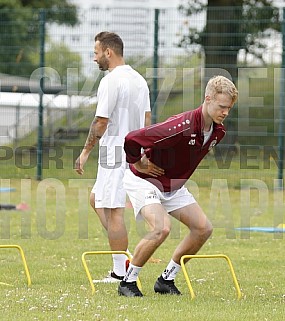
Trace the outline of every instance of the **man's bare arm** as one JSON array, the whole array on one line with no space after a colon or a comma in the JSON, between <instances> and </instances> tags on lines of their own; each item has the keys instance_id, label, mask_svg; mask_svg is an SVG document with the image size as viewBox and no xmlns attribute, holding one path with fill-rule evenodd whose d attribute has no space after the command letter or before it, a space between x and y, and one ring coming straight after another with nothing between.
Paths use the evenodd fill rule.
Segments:
<instances>
[{"instance_id":1,"label":"man's bare arm","mask_svg":"<svg viewBox=\"0 0 285 321\"><path fill-rule=\"evenodd\" d=\"M88 136L85 143L84 147L87 151L91 151L94 146L98 142L105 132L107 127L108 122L108 118L99 117L95 117L90 127Z\"/></svg>"},{"instance_id":2,"label":"man's bare arm","mask_svg":"<svg viewBox=\"0 0 285 321\"><path fill-rule=\"evenodd\" d=\"M85 143L84 147L79 157L76 159L75 164L75 169L78 174L81 175L84 173L84 166L88 158L90 153L94 146L98 142L105 132L107 127L108 122L108 118L99 117L95 117L90 127L88 136Z\"/></svg>"},{"instance_id":3,"label":"man's bare arm","mask_svg":"<svg viewBox=\"0 0 285 321\"><path fill-rule=\"evenodd\" d=\"M145 112L145 127L151 125L151 112Z\"/></svg>"}]
</instances>

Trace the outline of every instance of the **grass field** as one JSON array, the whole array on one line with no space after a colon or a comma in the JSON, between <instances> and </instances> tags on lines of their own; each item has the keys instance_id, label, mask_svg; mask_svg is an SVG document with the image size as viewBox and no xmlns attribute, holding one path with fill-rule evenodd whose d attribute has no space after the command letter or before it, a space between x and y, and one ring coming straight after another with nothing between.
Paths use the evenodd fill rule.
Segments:
<instances>
[{"instance_id":1,"label":"grass field","mask_svg":"<svg viewBox=\"0 0 285 321\"><path fill-rule=\"evenodd\" d=\"M0 201L16 203L24 200L30 204L31 210L27 212L1 211L0 230L1 244L19 244L25 253L33 284L28 288L19 254L13 249L0 249L0 281L5 284L0 285L2 299L0 305L3 321L59 320L88 321L95 320L122 321L171 320L208 320L212 321L255 320L284 320L285 305L284 274L284 248L285 244L283 234L250 232L241 232L233 229L247 223L251 226L274 226L283 220L284 206L283 193L266 189L265 193L258 191L243 191L238 189L220 190L197 186L193 192L214 224L214 232L212 237L201 250L199 254L225 254L229 256L233 264L243 295L242 300L237 300L234 285L225 261L208 259L190 261L187 268L196 297L192 301L182 272L177 278L177 285L184 295L178 297L157 295L153 291L153 284L166 265L176 245L187 231L174 221L171 235L155 254L154 258L162 260L158 263L147 263L140 275L144 294L144 298L127 298L117 296L117 284L97 285L95 294L91 295L91 289L81 261L81 256L84 251L109 249L107 239L97 219L88 205L88 185L92 185L92 180L66 180L46 179L40 182L28 179L22 180L1 180L1 186L8 185L17 189L13 193L0 193ZM111 258L107 256L89 256L88 263L92 276L98 278L103 277L111 266ZM126 209L126 218L130 240L129 250L133 250L137 242L144 232L144 224L136 225L131 209ZM250 194L249 198L244 196Z\"/></svg>"}]
</instances>

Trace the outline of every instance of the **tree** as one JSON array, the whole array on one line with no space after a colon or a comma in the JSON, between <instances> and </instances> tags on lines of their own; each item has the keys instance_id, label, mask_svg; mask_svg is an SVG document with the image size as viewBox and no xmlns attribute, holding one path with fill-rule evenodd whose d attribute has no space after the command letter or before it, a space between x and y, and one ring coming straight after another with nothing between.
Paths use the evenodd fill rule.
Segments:
<instances>
[{"instance_id":1,"label":"tree","mask_svg":"<svg viewBox=\"0 0 285 321\"><path fill-rule=\"evenodd\" d=\"M280 30L279 16L279 12L278 8L274 7L271 0L208 0L208 6L203 0L199 0L194 2L188 0L186 4L179 5L179 10L186 16L190 16L201 12L207 10L206 24L203 30L199 32L197 29L189 28L188 33L184 35L180 41L180 46L188 48L194 45L199 45L204 49L206 73L208 68L224 68L229 72L234 80L236 80L238 63L237 58L240 50L244 48L245 54L252 54L258 59L262 59L262 55L260 49L264 49L264 45L263 40L269 37L269 30Z\"/></svg>"},{"instance_id":2,"label":"tree","mask_svg":"<svg viewBox=\"0 0 285 321\"><path fill-rule=\"evenodd\" d=\"M47 1L29 0L0 0L0 31L1 35L0 40L0 72L10 74L25 76L29 77L32 71L38 67L39 62L34 63L32 57L33 53L38 52L39 42L39 9L42 8L46 10L46 22L55 22L59 24L74 25L78 22L77 10L76 6L68 3L68 0L51 0Z\"/></svg>"},{"instance_id":3,"label":"tree","mask_svg":"<svg viewBox=\"0 0 285 321\"><path fill-rule=\"evenodd\" d=\"M67 85L67 72L68 68L74 68L78 71L78 81L84 77L82 73L82 61L81 56L77 53L71 52L65 44L61 43L57 44L57 43L52 42L49 44L49 48L46 54L46 61L45 66L52 68L58 73L61 79L63 84ZM72 84L69 79L69 85L73 85Z\"/></svg>"},{"instance_id":4,"label":"tree","mask_svg":"<svg viewBox=\"0 0 285 321\"><path fill-rule=\"evenodd\" d=\"M22 4L23 8L29 8L37 10L40 9L47 9L47 22L55 22L59 24L64 24L73 26L78 22L77 9L76 5L70 4L68 0L48 0L50 1L42 0L20 0L21 4Z\"/></svg>"},{"instance_id":5,"label":"tree","mask_svg":"<svg viewBox=\"0 0 285 321\"><path fill-rule=\"evenodd\" d=\"M272 30L280 31L279 13L279 9L273 6L272 0L208 0L208 4L201 0L194 1L188 0L185 5L179 5L179 9L186 17L200 13L206 10L207 14L205 26L201 32L194 28L189 28L187 33L181 37L179 46L191 49L192 46L199 47L204 51L205 61L205 83L212 75L217 73L217 68L226 70L231 76L234 82L237 82L238 68L238 54L242 48L246 55L252 54L256 59L262 62L262 54L266 45L264 40L268 39ZM228 145L233 145L237 140L237 111L235 108L227 121L228 134L221 144Z\"/></svg>"}]
</instances>

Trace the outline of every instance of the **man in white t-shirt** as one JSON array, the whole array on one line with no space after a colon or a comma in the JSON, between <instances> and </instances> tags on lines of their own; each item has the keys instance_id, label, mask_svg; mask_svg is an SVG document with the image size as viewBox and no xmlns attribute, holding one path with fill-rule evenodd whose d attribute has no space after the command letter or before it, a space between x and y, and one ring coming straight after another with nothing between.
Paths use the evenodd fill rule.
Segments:
<instances>
[{"instance_id":1,"label":"man in white t-shirt","mask_svg":"<svg viewBox=\"0 0 285 321\"><path fill-rule=\"evenodd\" d=\"M125 64L123 56L123 41L116 33L102 32L95 36L94 60L99 66L100 71L110 71L101 81L98 88L98 103L95 116L83 149L75 164L75 168L78 174L82 175L84 166L94 145L99 142L99 153L97 179L90 195L90 202L107 232L111 251L128 251L128 237L124 219L124 209L126 201L126 194L122 182L126 166L126 156L123 148L125 136L132 130L138 129L150 124L151 118L149 95L149 90L145 79L131 67ZM126 272L126 256L122 254L113 254L113 269L108 277L100 281L107 282L121 281Z\"/></svg>"}]
</instances>

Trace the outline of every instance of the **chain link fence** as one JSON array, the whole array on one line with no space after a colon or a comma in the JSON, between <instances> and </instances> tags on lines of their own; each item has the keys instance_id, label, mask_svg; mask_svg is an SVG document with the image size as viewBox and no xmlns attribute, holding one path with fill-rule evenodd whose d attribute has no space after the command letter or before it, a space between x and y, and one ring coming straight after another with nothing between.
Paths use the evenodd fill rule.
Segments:
<instances>
[{"instance_id":1,"label":"chain link fence","mask_svg":"<svg viewBox=\"0 0 285 321\"><path fill-rule=\"evenodd\" d=\"M93 60L94 36L99 32L105 30L117 32L123 39L125 46L125 60L146 78L151 92L154 120L161 121L173 114L198 107L202 102L205 79L213 74L221 73L233 78L237 85L240 93L238 104L226 124L228 134L222 145L202 163L201 170L211 170L211 177L222 178L225 170L233 176L262 179L272 188L275 184L274 179L280 178L280 161L285 153L280 138L285 133L281 132L283 100L282 65L283 46L282 41L282 8L268 9L256 9L254 18L245 8L210 9L187 16L183 10L173 9L125 8L104 8L95 5L88 10L79 10L80 23L72 26L68 20L69 14L65 11L66 25L60 25L40 16L40 11L20 12L9 10L0 10L1 23L0 76L1 85L0 102L1 117L0 122L0 164L1 178L8 177L4 168L9 167L9 177L36 176L36 156L38 145L39 113L40 95L43 94L43 156L52 162L58 157L49 155L50 151L58 152L58 145L63 151L59 154L73 161L86 137L88 129L96 107L96 91L102 74ZM69 178L69 171L57 170L51 171L48 165L44 170L43 177ZM28 159L15 162L16 154ZM40 36L41 24L44 24L44 34ZM44 77L44 87L40 86L42 77ZM94 171L90 171L90 177L94 178ZM196 179L207 182L205 177ZM72 167L72 161L65 166Z\"/></svg>"}]
</instances>

